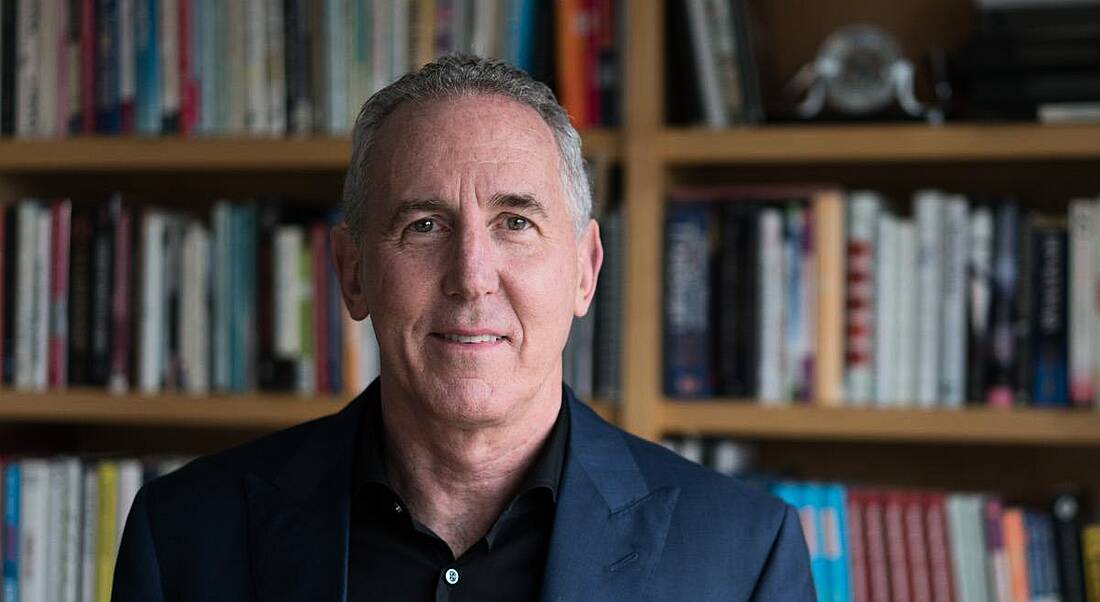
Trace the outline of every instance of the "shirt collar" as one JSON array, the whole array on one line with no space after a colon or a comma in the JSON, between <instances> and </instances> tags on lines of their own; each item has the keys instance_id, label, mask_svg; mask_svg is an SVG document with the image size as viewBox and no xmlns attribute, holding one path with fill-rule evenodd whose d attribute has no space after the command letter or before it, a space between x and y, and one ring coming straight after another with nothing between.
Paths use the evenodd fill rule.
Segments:
<instances>
[{"instance_id":1,"label":"shirt collar","mask_svg":"<svg viewBox=\"0 0 1100 602\"><path fill-rule=\"evenodd\" d=\"M358 441L354 486L356 492L366 484L375 483L392 490L387 474L383 449L384 438L380 402L380 382L377 378L366 390L367 403ZM570 422L569 406L563 386L562 400L558 415L549 435L517 490L517 498L533 490L543 488L549 491L552 499L556 502L565 460Z\"/></svg>"}]
</instances>

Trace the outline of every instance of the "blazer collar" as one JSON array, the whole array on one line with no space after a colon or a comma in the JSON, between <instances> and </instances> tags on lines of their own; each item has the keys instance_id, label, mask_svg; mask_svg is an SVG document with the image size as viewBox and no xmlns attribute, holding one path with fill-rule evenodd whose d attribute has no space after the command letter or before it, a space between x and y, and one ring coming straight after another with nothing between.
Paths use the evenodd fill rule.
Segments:
<instances>
[{"instance_id":1,"label":"blazer collar","mask_svg":"<svg viewBox=\"0 0 1100 602\"><path fill-rule=\"evenodd\" d=\"M651 487L639 467L623 432L606 423L576 398L568 387L563 388L572 416L569 451L563 476L542 591L542 599L553 601L589 599L594 600L631 600L640 598L662 552L680 489L673 486Z\"/></svg>"},{"instance_id":2,"label":"blazer collar","mask_svg":"<svg viewBox=\"0 0 1100 602\"><path fill-rule=\"evenodd\" d=\"M350 516L350 492L355 444L366 406L377 385L377 380L339 413L296 428L310 429L297 438L301 443L282 464L268 474L250 473L244 477L249 530L249 552L256 599L267 601L311 600L334 602L345 600Z\"/></svg>"}]
</instances>

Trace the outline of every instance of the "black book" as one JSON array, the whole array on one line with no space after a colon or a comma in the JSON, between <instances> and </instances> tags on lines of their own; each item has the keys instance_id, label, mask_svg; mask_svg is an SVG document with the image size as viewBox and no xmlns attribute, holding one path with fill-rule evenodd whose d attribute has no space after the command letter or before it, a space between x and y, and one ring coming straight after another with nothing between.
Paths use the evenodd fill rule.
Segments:
<instances>
[{"instance_id":1,"label":"black book","mask_svg":"<svg viewBox=\"0 0 1100 602\"><path fill-rule=\"evenodd\" d=\"M112 301L114 286L114 253L119 201L115 199L98 207L95 215L91 265L92 278L91 282L89 315L90 319L90 356L86 384L104 386L108 384L110 373L113 332L112 309Z\"/></svg>"},{"instance_id":2,"label":"black book","mask_svg":"<svg viewBox=\"0 0 1100 602\"><path fill-rule=\"evenodd\" d=\"M1100 67L1100 37L1067 39L1057 38L1022 38L1007 36L981 36L968 41L954 61L953 66L959 75L984 77L1003 76L1038 75L1077 70L1095 70Z\"/></svg>"},{"instance_id":3,"label":"black book","mask_svg":"<svg viewBox=\"0 0 1100 602\"><path fill-rule=\"evenodd\" d=\"M969 84L970 100L974 105L995 107L1055 102L1100 101L1100 70L1090 69L1055 73L1043 73L1028 75L1009 74L1005 75L976 75Z\"/></svg>"},{"instance_id":4,"label":"black book","mask_svg":"<svg viewBox=\"0 0 1100 602\"><path fill-rule=\"evenodd\" d=\"M310 129L308 121L301 113L305 110L309 100L307 96L308 89L307 84L306 66L308 62L308 18L304 18L300 0L284 0L284 32L285 46L284 50L286 93L286 116L287 132L295 134L308 133Z\"/></svg>"},{"instance_id":5,"label":"black book","mask_svg":"<svg viewBox=\"0 0 1100 602\"><path fill-rule=\"evenodd\" d=\"M1030 284L1034 297L1031 313L1032 334L1031 339L1031 401L1033 405L1064 407L1069 406L1068 379L1068 234L1064 221L1038 220L1031 221L1031 258L1032 270Z\"/></svg>"},{"instance_id":6,"label":"black book","mask_svg":"<svg viewBox=\"0 0 1100 602\"><path fill-rule=\"evenodd\" d=\"M996 208L994 219L994 241L992 303L990 334L993 342L988 375L987 402L993 406L1009 406L1015 402L1018 364L1018 346L1016 341L1017 309L1016 305L1019 288L1018 242L1020 226L1018 206L1011 202L1005 202Z\"/></svg>"},{"instance_id":7,"label":"black book","mask_svg":"<svg viewBox=\"0 0 1100 602\"><path fill-rule=\"evenodd\" d=\"M16 8L17 4L16 0L0 0L0 135L13 135L15 128L15 110L16 97L15 92L17 44L16 35L16 27L17 21Z\"/></svg>"},{"instance_id":8,"label":"black book","mask_svg":"<svg viewBox=\"0 0 1100 602\"><path fill-rule=\"evenodd\" d=\"M756 205L729 201L723 205L721 212L721 240L719 249L716 318L718 340L715 345L720 394L737 397L751 397L757 394L758 335L757 270L759 249Z\"/></svg>"},{"instance_id":9,"label":"black book","mask_svg":"<svg viewBox=\"0 0 1100 602\"><path fill-rule=\"evenodd\" d=\"M731 0L731 7L733 15L736 40L744 116L744 121L751 123L757 123L765 121L764 102L756 59L756 44L753 35L754 28L751 26L752 16L748 8L746 0Z\"/></svg>"},{"instance_id":10,"label":"black book","mask_svg":"<svg viewBox=\"0 0 1100 602\"><path fill-rule=\"evenodd\" d=\"M621 209L606 211L600 221L604 252L604 258L595 298L595 349L594 392L597 397L607 400L618 399L621 393L622 315L623 299L623 228L624 222Z\"/></svg>"},{"instance_id":11,"label":"black book","mask_svg":"<svg viewBox=\"0 0 1100 602\"><path fill-rule=\"evenodd\" d=\"M546 84L553 90L557 91L556 72L556 21L558 14L554 2L537 2L533 45L534 53L531 71L531 77Z\"/></svg>"},{"instance_id":12,"label":"black book","mask_svg":"<svg viewBox=\"0 0 1100 602\"><path fill-rule=\"evenodd\" d=\"M8 204L0 208L5 214L4 227L3 272L0 276L4 279L3 286L3 353L0 357L0 374L3 384L10 385L14 383L14 362L16 339L15 334L16 292L19 246L18 241L17 212L15 204Z\"/></svg>"},{"instance_id":13,"label":"black book","mask_svg":"<svg viewBox=\"0 0 1100 602\"><path fill-rule=\"evenodd\" d=\"M665 3L666 48L667 52L665 64L666 98L666 119L669 124L680 125L696 124L704 121L704 110L698 84L699 74L697 70L691 40L691 29L689 23L687 3L674 1Z\"/></svg>"},{"instance_id":14,"label":"black book","mask_svg":"<svg viewBox=\"0 0 1100 602\"><path fill-rule=\"evenodd\" d=\"M293 358L281 358L275 353L274 333L275 321L274 294L278 285L274 271L274 238L276 230L285 218L282 206L275 202L265 202L260 204L258 213L257 254L257 377L259 389L275 391L291 391L296 388L298 380L298 362Z\"/></svg>"},{"instance_id":15,"label":"black book","mask_svg":"<svg viewBox=\"0 0 1100 602\"><path fill-rule=\"evenodd\" d=\"M1085 513L1089 510L1088 501L1085 496L1074 492L1067 492L1056 497L1051 507L1054 535L1059 571L1058 572L1061 597L1062 602L1086 602L1081 535L1086 520Z\"/></svg>"},{"instance_id":16,"label":"black book","mask_svg":"<svg viewBox=\"0 0 1100 602\"><path fill-rule=\"evenodd\" d=\"M993 259L993 207L990 203L979 202L971 213L970 246L967 264L967 285L969 293L967 301L967 363L967 400L974 403L985 402L987 391L992 341L990 324L992 317Z\"/></svg>"},{"instance_id":17,"label":"black book","mask_svg":"<svg viewBox=\"0 0 1100 602\"><path fill-rule=\"evenodd\" d=\"M1069 37L1096 35L1100 35L1100 4L1084 4L1066 3L1060 6L1023 7L987 10L978 12L977 27L978 31L989 34L1028 35L1039 35Z\"/></svg>"},{"instance_id":18,"label":"black book","mask_svg":"<svg viewBox=\"0 0 1100 602\"><path fill-rule=\"evenodd\" d=\"M74 202L72 214L70 250L70 287L69 300L68 383L73 386L92 385L90 374L92 352L92 321L91 317L93 282L93 268L95 253L95 224L96 214L92 205Z\"/></svg>"}]
</instances>

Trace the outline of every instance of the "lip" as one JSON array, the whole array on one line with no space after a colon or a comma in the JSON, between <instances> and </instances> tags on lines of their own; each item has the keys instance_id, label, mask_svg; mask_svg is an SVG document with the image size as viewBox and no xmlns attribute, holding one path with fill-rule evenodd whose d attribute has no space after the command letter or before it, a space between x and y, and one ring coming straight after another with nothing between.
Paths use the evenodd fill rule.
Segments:
<instances>
[{"instance_id":1,"label":"lip","mask_svg":"<svg viewBox=\"0 0 1100 602\"><path fill-rule=\"evenodd\" d=\"M438 342L457 349L471 350L492 348L509 342L511 340L507 336L494 331L486 330L472 330L457 329L430 333L430 338ZM494 337L489 340L470 342L459 341L449 337L455 336L462 337Z\"/></svg>"}]
</instances>

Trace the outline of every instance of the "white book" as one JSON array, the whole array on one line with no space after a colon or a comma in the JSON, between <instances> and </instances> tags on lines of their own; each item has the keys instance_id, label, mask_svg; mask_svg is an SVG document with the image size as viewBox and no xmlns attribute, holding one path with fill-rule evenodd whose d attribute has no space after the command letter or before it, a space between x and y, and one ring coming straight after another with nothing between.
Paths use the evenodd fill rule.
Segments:
<instances>
[{"instance_id":1,"label":"white book","mask_svg":"<svg viewBox=\"0 0 1100 602\"><path fill-rule=\"evenodd\" d=\"M41 134L41 71L39 67L40 45L38 39L41 34L43 3L38 0L19 0L16 12L17 18L16 37L15 134L20 137L33 137Z\"/></svg>"},{"instance_id":2,"label":"white book","mask_svg":"<svg viewBox=\"0 0 1100 602\"><path fill-rule=\"evenodd\" d=\"M410 0L393 0L392 7L391 44L389 78L390 83L395 81L406 73L410 68L409 52L410 48ZM500 56L501 21L498 16L497 0L490 0L492 7L492 17L490 31L490 51L479 56L492 57Z\"/></svg>"},{"instance_id":3,"label":"white book","mask_svg":"<svg viewBox=\"0 0 1100 602\"><path fill-rule=\"evenodd\" d=\"M244 1L225 2L222 9L225 13L225 23L218 27L224 27L224 42L225 54L219 54L215 61L224 76L217 92L225 101L224 122L218 120L221 127L217 133L240 136L246 133L246 122L245 117L248 91L246 62L247 42L245 38L247 13Z\"/></svg>"},{"instance_id":4,"label":"white book","mask_svg":"<svg viewBox=\"0 0 1100 602\"><path fill-rule=\"evenodd\" d=\"M299 318L301 287L308 284L301 282L299 264L304 244L304 228L299 225L281 225L276 228L273 239L273 259L272 274L277 286L272 287L272 302L274 319L273 328L274 355L281 358L297 358L301 353L301 326Z\"/></svg>"},{"instance_id":5,"label":"white book","mask_svg":"<svg viewBox=\"0 0 1100 602\"><path fill-rule=\"evenodd\" d=\"M198 21L195 33L204 36L204 43L194 46L197 50L195 64L199 78L199 129L205 136L218 133L218 117L220 108L217 65L220 55L217 50L225 45L224 33L224 23L219 17L222 13L221 7L213 0L193 0L196 9L194 13Z\"/></svg>"},{"instance_id":6,"label":"white book","mask_svg":"<svg viewBox=\"0 0 1100 602\"><path fill-rule=\"evenodd\" d=\"M983 338L990 330L990 324L993 293L992 282L994 231L992 209L986 206L974 208L969 220L969 243L967 276L968 286L966 293L968 300L968 330Z\"/></svg>"},{"instance_id":7,"label":"white book","mask_svg":"<svg viewBox=\"0 0 1100 602\"><path fill-rule=\"evenodd\" d=\"M882 200L877 193L869 191L854 191L850 194L847 212L846 236L847 240L846 269L847 279L845 328L848 337L845 343L846 360L845 365L845 396L848 403L854 406L865 406L871 403L875 390L874 378L875 284L877 253L876 241L878 217L881 210Z\"/></svg>"},{"instance_id":8,"label":"white book","mask_svg":"<svg viewBox=\"0 0 1100 602\"><path fill-rule=\"evenodd\" d=\"M117 551L131 507L142 485L143 469L141 462L134 458L118 460L118 487L116 521L116 535L115 550Z\"/></svg>"},{"instance_id":9,"label":"white book","mask_svg":"<svg viewBox=\"0 0 1100 602\"><path fill-rule=\"evenodd\" d=\"M37 222L38 232L35 240L36 246L34 258L34 282L36 302L34 306L33 330L33 386L35 390L44 391L48 385L50 297L50 275L52 263L51 242L51 215L48 207L43 206L37 213Z\"/></svg>"},{"instance_id":10,"label":"white book","mask_svg":"<svg viewBox=\"0 0 1100 602\"><path fill-rule=\"evenodd\" d=\"M268 100L268 122L269 132L275 136L283 136L287 131L286 99L285 43L286 35L284 28L284 0L265 0L267 4L265 12L266 24L266 61Z\"/></svg>"},{"instance_id":11,"label":"white book","mask_svg":"<svg viewBox=\"0 0 1100 602\"><path fill-rule=\"evenodd\" d=\"M371 318L369 316L363 320L358 322L359 359L358 372L362 380L360 388L364 388L380 375L380 353Z\"/></svg>"},{"instance_id":12,"label":"white book","mask_svg":"<svg viewBox=\"0 0 1100 602\"><path fill-rule=\"evenodd\" d=\"M79 94L73 91L73 87L79 88L79 68L73 65L74 60L79 61L79 39L70 39L70 0L56 0L54 7L57 25L54 31L54 43L56 47L56 76L54 82L55 87L54 126L53 135L64 137L68 132L71 111L74 107L73 101L79 102Z\"/></svg>"},{"instance_id":13,"label":"white book","mask_svg":"<svg viewBox=\"0 0 1100 602\"><path fill-rule=\"evenodd\" d=\"M704 120L705 125L712 128L720 128L729 126L729 117L726 113L723 102L719 76L714 58L714 44L711 35L706 7L706 0L687 0L688 23L689 27L700 97L702 101Z\"/></svg>"},{"instance_id":14,"label":"white book","mask_svg":"<svg viewBox=\"0 0 1100 602\"><path fill-rule=\"evenodd\" d=\"M49 461L50 482L50 541L48 553L49 562L47 598L52 601L63 602L75 602L79 601L80 559L80 546L83 504L83 477L80 459L73 457L60 457Z\"/></svg>"},{"instance_id":15,"label":"white book","mask_svg":"<svg viewBox=\"0 0 1100 602\"><path fill-rule=\"evenodd\" d=\"M744 104L742 96L740 67L737 54L737 42L732 8L727 0L707 0L709 20L714 58L719 79L720 92L723 100L723 108L730 121L740 120L744 114Z\"/></svg>"},{"instance_id":16,"label":"white book","mask_svg":"<svg viewBox=\"0 0 1100 602\"><path fill-rule=\"evenodd\" d=\"M32 390L34 386L34 319L37 314L36 307L42 300L37 297L35 282L35 255L37 247L39 206L36 201L24 200L17 206L18 238L16 287L15 354L15 387L19 390Z\"/></svg>"},{"instance_id":17,"label":"white book","mask_svg":"<svg viewBox=\"0 0 1100 602\"><path fill-rule=\"evenodd\" d=\"M916 282L916 232L914 223L910 220L899 220L897 235L897 251L898 309L895 319L897 323L897 354L896 358L897 374L893 399L901 406L909 406L915 403L917 391L916 383L917 329L916 303L914 293Z\"/></svg>"},{"instance_id":18,"label":"white book","mask_svg":"<svg viewBox=\"0 0 1100 602\"><path fill-rule=\"evenodd\" d=\"M19 602L52 602L47 598L48 542L50 526L49 517L49 469L47 461L43 459L26 459L20 461L21 476L20 507L19 580Z\"/></svg>"},{"instance_id":19,"label":"white book","mask_svg":"<svg viewBox=\"0 0 1100 602\"><path fill-rule=\"evenodd\" d=\"M326 110L328 133L335 135L345 134L349 129L348 118L348 51L348 0L324 0L325 31L327 44L325 82L328 91L327 98L329 104Z\"/></svg>"},{"instance_id":20,"label":"white book","mask_svg":"<svg viewBox=\"0 0 1100 602\"><path fill-rule=\"evenodd\" d=\"M966 395L967 356L966 285L967 281L966 262L969 249L969 208L966 196L952 195L946 198L944 209L942 271L942 296L941 317L939 383L937 401L945 407L958 408L963 405Z\"/></svg>"},{"instance_id":21,"label":"white book","mask_svg":"<svg viewBox=\"0 0 1100 602\"><path fill-rule=\"evenodd\" d=\"M94 462L87 462L83 467L82 515L84 519L81 526L80 549L80 600L86 602L95 600L98 585L97 580L98 521L99 481L97 467Z\"/></svg>"},{"instance_id":22,"label":"white book","mask_svg":"<svg viewBox=\"0 0 1100 602\"><path fill-rule=\"evenodd\" d=\"M768 208L761 211L758 218L760 248L758 277L759 281L759 306L761 310L761 323L759 333L758 397L764 405L780 404L788 400L783 388L782 365L784 340L785 290L786 270L784 266L783 237L783 220L781 210Z\"/></svg>"},{"instance_id":23,"label":"white book","mask_svg":"<svg viewBox=\"0 0 1100 602\"><path fill-rule=\"evenodd\" d=\"M136 71L135 26L135 2L146 0L116 0L118 9L117 30L117 47L118 57L126 57L126 60L118 60L118 91L120 104L133 111L135 107L137 82Z\"/></svg>"},{"instance_id":24,"label":"white book","mask_svg":"<svg viewBox=\"0 0 1100 602\"><path fill-rule=\"evenodd\" d=\"M1097 204L1090 199L1076 199L1071 202L1069 209L1070 245L1070 312L1069 345L1070 359L1069 372L1070 398L1074 405L1091 404L1096 393L1094 377L1097 350L1094 330L1100 285L1096 280L1097 269L1094 265L1096 239L1100 233L1094 229L1096 222L1093 214L1097 211Z\"/></svg>"},{"instance_id":25,"label":"white book","mask_svg":"<svg viewBox=\"0 0 1100 602\"><path fill-rule=\"evenodd\" d=\"M786 271L785 280L786 312L784 316L784 326L786 330L784 354L780 365L784 398L794 400L809 385L803 364L809 359L811 344L809 310L808 304L810 287L805 271L806 265L803 252L803 243L807 227L806 207L792 206L785 210L784 258Z\"/></svg>"},{"instance_id":26,"label":"white book","mask_svg":"<svg viewBox=\"0 0 1100 602\"><path fill-rule=\"evenodd\" d=\"M922 190L914 194L914 208L917 226L917 313L918 317L917 402L922 407L932 407L937 405L941 346L939 340L942 329L941 317L942 301L942 267L944 194L934 190Z\"/></svg>"},{"instance_id":27,"label":"white book","mask_svg":"<svg viewBox=\"0 0 1100 602\"><path fill-rule=\"evenodd\" d=\"M1094 357L1093 362L1094 374L1093 378L1094 386L1094 394L1093 403L1096 410L1100 411L1100 294L1097 294L1094 300L1092 318L1092 325ZM1095 236L1092 240L1093 264L1093 280L1100 289L1100 241ZM1100 233L1100 195L1094 200L1093 221L1093 233Z\"/></svg>"},{"instance_id":28,"label":"white book","mask_svg":"<svg viewBox=\"0 0 1100 602\"><path fill-rule=\"evenodd\" d=\"M210 290L210 234L201 222L195 220L189 224L185 242L185 284L183 290L183 309L180 313L180 323L177 327L183 336L182 342L185 346L183 353L185 364L183 368L184 387L189 393L202 395L209 392L210 384L209 372L210 314L209 310Z\"/></svg>"},{"instance_id":29,"label":"white book","mask_svg":"<svg viewBox=\"0 0 1100 602\"><path fill-rule=\"evenodd\" d=\"M161 92L160 96L162 120L178 120L181 105L179 59L180 39L180 29L178 0L158 0L161 4L158 15L160 28L157 34L158 57L161 75L160 80Z\"/></svg>"},{"instance_id":30,"label":"white book","mask_svg":"<svg viewBox=\"0 0 1100 602\"><path fill-rule=\"evenodd\" d=\"M262 135L269 133L269 125L268 114L270 99L268 88L267 49L266 33L268 25L266 21L267 0L245 0L244 43L246 56L244 60L245 72L244 84L246 91L245 128L249 134Z\"/></svg>"},{"instance_id":31,"label":"white book","mask_svg":"<svg viewBox=\"0 0 1100 602\"><path fill-rule=\"evenodd\" d=\"M154 394L160 391L162 386L163 365L162 348L166 335L163 331L165 309L163 305L164 273L162 268L164 261L164 243L166 220L164 214L154 211L144 213L142 225L142 248L141 307L139 323L140 332L138 376L139 390L145 394Z\"/></svg>"},{"instance_id":32,"label":"white book","mask_svg":"<svg viewBox=\"0 0 1100 602\"><path fill-rule=\"evenodd\" d=\"M875 400L877 406L893 406L895 402L897 372L898 328L897 314L898 268L897 218L883 211L879 216L877 240L877 255L875 267L876 304L875 359Z\"/></svg>"},{"instance_id":33,"label":"white book","mask_svg":"<svg viewBox=\"0 0 1100 602\"><path fill-rule=\"evenodd\" d=\"M499 2L495 0L473 0L473 24L471 44L471 50L473 54L484 57L499 57L497 44Z\"/></svg>"}]
</instances>

